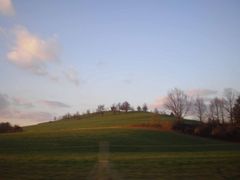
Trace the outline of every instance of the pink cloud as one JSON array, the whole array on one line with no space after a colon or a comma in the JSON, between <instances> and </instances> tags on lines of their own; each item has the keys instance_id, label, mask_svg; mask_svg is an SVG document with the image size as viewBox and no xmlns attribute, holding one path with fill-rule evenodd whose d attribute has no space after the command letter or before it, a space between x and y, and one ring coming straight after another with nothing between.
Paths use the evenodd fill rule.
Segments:
<instances>
[{"instance_id":1,"label":"pink cloud","mask_svg":"<svg viewBox=\"0 0 240 180\"><path fill-rule=\"evenodd\" d=\"M155 108L161 109L164 108L164 104L165 104L167 100L167 96L161 96L157 98L154 103L150 105L150 108L154 109Z\"/></svg>"},{"instance_id":2,"label":"pink cloud","mask_svg":"<svg viewBox=\"0 0 240 180\"><path fill-rule=\"evenodd\" d=\"M69 108L70 106L64 103L57 101L42 100L41 102L40 100L40 103L49 107L54 108Z\"/></svg>"},{"instance_id":3,"label":"pink cloud","mask_svg":"<svg viewBox=\"0 0 240 180\"><path fill-rule=\"evenodd\" d=\"M17 106L20 106L28 108L34 107L33 103L24 98L19 97L15 97L11 99L13 99L13 104Z\"/></svg>"},{"instance_id":4,"label":"pink cloud","mask_svg":"<svg viewBox=\"0 0 240 180\"><path fill-rule=\"evenodd\" d=\"M46 66L47 66L47 63L55 61L58 59L58 45L55 39L48 39L46 40L39 37L29 32L27 28L23 27L17 27L14 31L15 37L16 37L14 46L11 49L7 54L7 57L9 61L15 64L19 67L23 69L28 70L33 73L39 75L47 75L48 73Z\"/></svg>"},{"instance_id":5,"label":"pink cloud","mask_svg":"<svg viewBox=\"0 0 240 180\"><path fill-rule=\"evenodd\" d=\"M15 15L15 12L13 4L11 0L0 0L0 13L5 16L11 16Z\"/></svg>"},{"instance_id":6,"label":"pink cloud","mask_svg":"<svg viewBox=\"0 0 240 180\"><path fill-rule=\"evenodd\" d=\"M195 96L207 96L216 95L218 92L216 90L204 89L193 89L186 91L186 93L187 95L192 97Z\"/></svg>"}]
</instances>

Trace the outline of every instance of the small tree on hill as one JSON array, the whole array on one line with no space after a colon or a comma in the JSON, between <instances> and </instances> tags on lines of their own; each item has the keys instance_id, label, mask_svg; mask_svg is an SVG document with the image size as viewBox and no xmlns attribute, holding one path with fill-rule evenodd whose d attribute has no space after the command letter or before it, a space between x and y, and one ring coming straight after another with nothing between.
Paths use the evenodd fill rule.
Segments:
<instances>
[{"instance_id":1,"label":"small tree on hill","mask_svg":"<svg viewBox=\"0 0 240 180\"><path fill-rule=\"evenodd\" d=\"M116 113L117 109L117 107L113 104L111 107L111 111L114 113Z\"/></svg>"},{"instance_id":2,"label":"small tree on hill","mask_svg":"<svg viewBox=\"0 0 240 180\"><path fill-rule=\"evenodd\" d=\"M145 103L142 108L143 112L147 112L148 110L147 104Z\"/></svg>"},{"instance_id":3,"label":"small tree on hill","mask_svg":"<svg viewBox=\"0 0 240 180\"><path fill-rule=\"evenodd\" d=\"M104 109L105 111L104 105L98 105L96 112L102 114L103 116L104 113Z\"/></svg>"},{"instance_id":4,"label":"small tree on hill","mask_svg":"<svg viewBox=\"0 0 240 180\"><path fill-rule=\"evenodd\" d=\"M121 110L126 111L124 112L128 112L130 109L130 104L126 101L124 102L123 102L121 106Z\"/></svg>"},{"instance_id":5,"label":"small tree on hill","mask_svg":"<svg viewBox=\"0 0 240 180\"><path fill-rule=\"evenodd\" d=\"M137 108L138 113L139 112L143 111L142 110L142 109L139 105Z\"/></svg>"}]
</instances>

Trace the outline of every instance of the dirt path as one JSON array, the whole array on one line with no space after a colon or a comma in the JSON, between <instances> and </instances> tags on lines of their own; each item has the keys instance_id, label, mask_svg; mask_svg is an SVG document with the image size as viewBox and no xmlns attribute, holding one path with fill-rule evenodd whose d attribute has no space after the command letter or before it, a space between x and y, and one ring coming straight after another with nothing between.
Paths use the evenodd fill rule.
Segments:
<instances>
[{"instance_id":1,"label":"dirt path","mask_svg":"<svg viewBox=\"0 0 240 180\"><path fill-rule=\"evenodd\" d=\"M113 170L112 166L109 161L109 143L107 142L100 142L99 145L99 152L98 161L97 163L92 170L88 178L86 179L91 180L119 180L121 179L117 172L114 170Z\"/></svg>"}]
</instances>

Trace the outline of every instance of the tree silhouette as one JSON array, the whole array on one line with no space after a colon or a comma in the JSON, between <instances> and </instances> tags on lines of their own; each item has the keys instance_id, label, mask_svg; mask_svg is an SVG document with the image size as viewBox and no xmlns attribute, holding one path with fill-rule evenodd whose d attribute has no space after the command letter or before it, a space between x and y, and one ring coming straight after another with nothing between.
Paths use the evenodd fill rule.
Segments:
<instances>
[{"instance_id":1,"label":"tree silhouette","mask_svg":"<svg viewBox=\"0 0 240 180\"><path fill-rule=\"evenodd\" d=\"M102 114L103 116L105 108L104 105L98 105L96 112Z\"/></svg>"},{"instance_id":2,"label":"tree silhouette","mask_svg":"<svg viewBox=\"0 0 240 180\"><path fill-rule=\"evenodd\" d=\"M142 109L139 105L137 108L138 113L139 112L143 111L142 110Z\"/></svg>"},{"instance_id":3,"label":"tree silhouette","mask_svg":"<svg viewBox=\"0 0 240 180\"><path fill-rule=\"evenodd\" d=\"M237 99L235 104L233 108L233 116L235 123L239 125L240 123L240 95Z\"/></svg>"},{"instance_id":4,"label":"tree silhouette","mask_svg":"<svg viewBox=\"0 0 240 180\"><path fill-rule=\"evenodd\" d=\"M168 94L166 102L164 105L165 107L166 108L171 111L178 120L180 120L185 116L186 116L190 109L191 104L191 100L190 102L189 97L181 90L176 88L172 90L168 93Z\"/></svg>"},{"instance_id":5,"label":"tree silhouette","mask_svg":"<svg viewBox=\"0 0 240 180\"><path fill-rule=\"evenodd\" d=\"M207 108L206 104L205 103L203 98L197 97L194 103L194 110L196 114L200 121L201 122L203 122L204 116L206 112Z\"/></svg>"},{"instance_id":6,"label":"tree silhouette","mask_svg":"<svg viewBox=\"0 0 240 180\"><path fill-rule=\"evenodd\" d=\"M142 108L143 112L147 112L148 110L147 104L145 103Z\"/></svg>"},{"instance_id":7,"label":"tree silhouette","mask_svg":"<svg viewBox=\"0 0 240 180\"><path fill-rule=\"evenodd\" d=\"M225 109L227 112L231 123L233 123L233 108L236 101L237 96L238 92L235 90L231 88L226 88L228 89L224 89L224 101L225 101L224 105Z\"/></svg>"},{"instance_id":8,"label":"tree silhouette","mask_svg":"<svg viewBox=\"0 0 240 180\"><path fill-rule=\"evenodd\" d=\"M130 104L126 101L122 103L121 106L121 110L126 111L124 112L128 112L130 109Z\"/></svg>"}]
</instances>

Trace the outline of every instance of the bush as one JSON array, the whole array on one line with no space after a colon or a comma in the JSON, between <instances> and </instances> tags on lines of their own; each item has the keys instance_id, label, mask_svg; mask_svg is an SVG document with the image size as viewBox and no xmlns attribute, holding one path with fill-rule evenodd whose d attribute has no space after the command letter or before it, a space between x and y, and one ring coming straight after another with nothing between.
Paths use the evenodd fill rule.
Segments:
<instances>
[{"instance_id":1,"label":"bush","mask_svg":"<svg viewBox=\"0 0 240 180\"><path fill-rule=\"evenodd\" d=\"M194 128L197 126L194 124L187 124L183 122L185 121L175 121L172 125L172 129L178 131L189 134L193 134L194 130Z\"/></svg>"},{"instance_id":2,"label":"bush","mask_svg":"<svg viewBox=\"0 0 240 180\"><path fill-rule=\"evenodd\" d=\"M213 128L211 132L211 135L214 137L222 138L226 138L226 130L221 126L217 126Z\"/></svg>"},{"instance_id":3,"label":"bush","mask_svg":"<svg viewBox=\"0 0 240 180\"><path fill-rule=\"evenodd\" d=\"M201 126L197 126L194 130L194 135L203 136L209 136L209 135L211 131L211 130L210 126L206 125L199 125Z\"/></svg>"},{"instance_id":4,"label":"bush","mask_svg":"<svg viewBox=\"0 0 240 180\"><path fill-rule=\"evenodd\" d=\"M9 122L2 122L4 123L0 123L0 133L5 133L16 132L20 132L24 130L19 126L15 125L16 126L12 126Z\"/></svg>"},{"instance_id":5,"label":"bush","mask_svg":"<svg viewBox=\"0 0 240 180\"><path fill-rule=\"evenodd\" d=\"M175 130L184 132L185 126L185 124L181 121L175 121L172 125L172 129Z\"/></svg>"}]
</instances>

